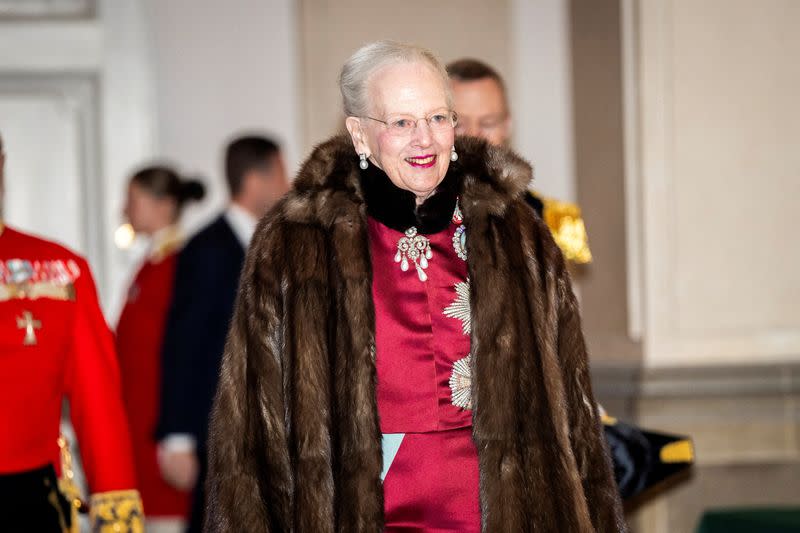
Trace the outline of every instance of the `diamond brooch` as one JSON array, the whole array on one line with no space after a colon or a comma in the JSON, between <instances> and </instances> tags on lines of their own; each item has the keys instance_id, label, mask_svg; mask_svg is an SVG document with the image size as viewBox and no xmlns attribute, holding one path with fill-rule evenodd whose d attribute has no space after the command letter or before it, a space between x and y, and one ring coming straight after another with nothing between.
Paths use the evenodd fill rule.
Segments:
<instances>
[{"instance_id":1,"label":"diamond brooch","mask_svg":"<svg viewBox=\"0 0 800 533\"><path fill-rule=\"evenodd\" d=\"M400 267L403 272L409 271L409 260L415 267L420 281L424 282L429 278L424 270L428 267L428 262L432 257L432 252L429 239L423 235L418 235L416 227L412 227L405 231L405 235L398 240L396 254L394 259L396 263L400 263Z\"/></svg>"}]
</instances>

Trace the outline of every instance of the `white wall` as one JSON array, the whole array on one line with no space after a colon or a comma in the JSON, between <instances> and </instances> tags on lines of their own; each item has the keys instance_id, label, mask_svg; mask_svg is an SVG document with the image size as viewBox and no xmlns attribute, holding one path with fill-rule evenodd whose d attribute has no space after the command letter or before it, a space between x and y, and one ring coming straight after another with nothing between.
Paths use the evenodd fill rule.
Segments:
<instances>
[{"instance_id":1,"label":"white wall","mask_svg":"<svg viewBox=\"0 0 800 533\"><path fill-rule=\"evenodd\" d=\"M299 127L296 75L296 56L294 3L290 0L230 0L223 3L215 0L145 0L153 48L152 59L156 74L157 114L157 154L174 162L185 172L198 173L207 179L209 196L200 208L187 211L184 221L187 226L195 228L214 214L225 202L227 197L222 162L224 145L231 136L243 130L253 130L271 133L284 145L287 165L292 173L303 154L298 153Z\"/></svg>"},{"instance_id":2,"label":"white wall","mask_svg":"<svg viewBox=\"0 0 800 533\"><path fill-rule=\"evenodd\" d=\"M0 22L0 128L6 137L8 154L6 212L8 223L63 243L87 256L93 269L105 309L112 318L118 306L129 260L112 246L113 229L118 225L126 172L139 161L152 155L153 111L141 6L139 1L100 0L96 14L74 20L53 17L46 8L40 18L21 20L8 19Z\"/></svg>"},{"instance_id":3,"label":"white wall","mask_svg":"<svg viewBox=\"0 0 800 533\"><path fill-rule=\"evenodd\" d=\"M138 256L128 251L120 251L113 243L113 233L123 219L122 214L128 179L132 168L155 154L156 127L155 74L151 60L151 43L148 37L148 22L142 0L127 2L103 0L100 6L100 23L103 29L101 55L102 65L100 114L102 163L102 187L96 194L94 201L102 203L103 213L100 223L103 229L105 254L108 258L104 275L107 282L101 289L107 319L114 327L127 293L127 287L138 264Z\"/></svg>"},{"instance_id":4,"label":"white wall","mask_svg":"<svg viewBox=\"0 0 800 533\"><path fill-rule=\"evenodd\" d=\"M534 187L543 194L563 200L574 201L576 197L575 175L571 63L568 0L512 0L509 25L511 33L511 70L509 89L512 102L514 147L534 164Z\"/></svg>"}]
</instances>

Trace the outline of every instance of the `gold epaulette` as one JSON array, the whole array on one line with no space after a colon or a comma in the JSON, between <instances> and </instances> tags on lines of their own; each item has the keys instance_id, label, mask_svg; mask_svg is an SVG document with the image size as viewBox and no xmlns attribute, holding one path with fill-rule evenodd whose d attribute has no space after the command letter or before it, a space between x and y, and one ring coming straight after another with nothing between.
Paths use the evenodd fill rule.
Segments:
<instances>
[{"instance_id":1,"label":"gold epaulette","mask_svg":"<svg viewBox=\"0 0 800 533\"><path fill-rule=\"evenodd\" d=\"M618 419L609 415L605 413L604 412L601 416L601 421L603 425L608 426L614 426L618 423Z\"/></svg>"},{"instance_id":2,"label":"gold epaulette","mask_svg":"<svg viewBox=\"0 0 800 533\"><path fill-rule=\"evenodd\" d=\"M567 260L577 264L585 264L592 262L592 256L588 243L588 239L580 207L575 204L542 197L543 206L543 218L546 224L550 229L555 240Z\"/></svg>"},{"instance_id":3,"label":"gold epaulette","mask_svg":"<svg viewBox=\"0 0 800 533\"><path fill-rule=\"evenodd\" d=\"M121 490L93 494L90 499L89 514L92 532L100 533L144 533L144 517L141 499L137 490Z\"/></svg>"}]
</instances>

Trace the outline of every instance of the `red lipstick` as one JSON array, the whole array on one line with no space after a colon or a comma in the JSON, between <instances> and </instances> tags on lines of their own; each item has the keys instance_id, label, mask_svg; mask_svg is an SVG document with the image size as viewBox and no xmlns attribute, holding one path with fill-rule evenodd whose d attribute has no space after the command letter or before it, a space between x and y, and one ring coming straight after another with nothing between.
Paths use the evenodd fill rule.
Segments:
<instances>
[{"instance_id":1,"label":"red lipstick","mask_svg":"<svg viewBox=\"0 0 800 533\"><path fill-rule=\"evenodd\" d=\"M412 166L419 168L429 168L435 165L437 158L436 154L428 154L426 155L411 157L404 159Z\"/></svg>"}]
</instances>

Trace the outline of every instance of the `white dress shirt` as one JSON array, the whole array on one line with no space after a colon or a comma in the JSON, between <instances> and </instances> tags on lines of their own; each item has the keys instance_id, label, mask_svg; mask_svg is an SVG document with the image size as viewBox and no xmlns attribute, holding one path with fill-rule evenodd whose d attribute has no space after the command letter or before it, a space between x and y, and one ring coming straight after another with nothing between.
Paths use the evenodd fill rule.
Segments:
<instances>
[{"instance_id":1,"label":"white dress shirt","mask_svg":"<svg viewBox=\"0 0 800 533\"><path fill-rule=\"evenodd\" d=\"M224 213L224 217L233 230L236 236L239 240L245 250L247 249L255 231L258 220L248 211L236 203L231 203Z\"/></svg>"}]
</instances>

